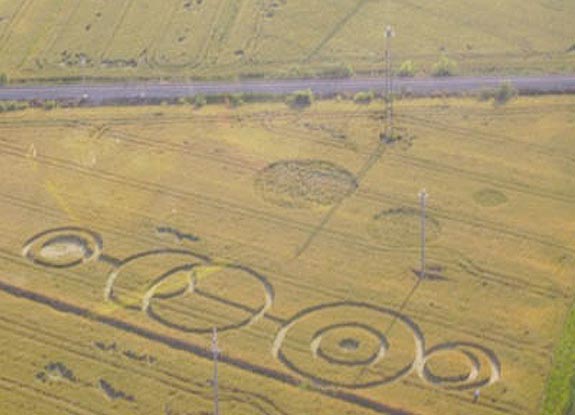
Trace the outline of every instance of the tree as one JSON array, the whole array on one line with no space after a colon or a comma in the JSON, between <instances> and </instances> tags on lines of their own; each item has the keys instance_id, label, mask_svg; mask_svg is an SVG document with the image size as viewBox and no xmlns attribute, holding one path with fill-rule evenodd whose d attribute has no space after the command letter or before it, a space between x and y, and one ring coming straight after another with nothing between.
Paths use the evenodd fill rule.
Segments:
<instances>
[{"instance_id":1,"label":"tree","mask_svg":"<svg viewBox=\"0 0 575 415\"><path fill-rule=\"evenodd\" d=\"M457 63L453 60L444 55L442 55L438 61L434 65L432 71L433 76L443 77L447 76L451 76L455 74L457 70Z\"/></svg>"},{"instance_id":2,"label":"tree","mask_svg":"<svg viewBox=\"0 0 575 415\"><path fill-rule=\"evenodd\" d=\"M398 76L403 77L411 77L415 76L416 72L416 70L415 66L411 60L407 60L401 63L398 73Z\"/></svg>"},{"instance_id":3,"label":"tree","mask_svg":"<svg viewBox=\"0 0 575 415\"><path fill-rule=\"evenodd\" d=\"M305 90L295 91L294 93L287 97L286 102L290 107L298 109L302 109L311 106L314 100L313 92L309 89Z\"/></svg>"},{"instance_id":4,"label":"tree","mask_svg":"<svg viewBox=\"0 0 575 415\"><path fill-rule=\"evenodd\" d=\"M0 73L0 85L4 85L8 83L8 76L4 73Z\"/></svg>"}]
</instances>

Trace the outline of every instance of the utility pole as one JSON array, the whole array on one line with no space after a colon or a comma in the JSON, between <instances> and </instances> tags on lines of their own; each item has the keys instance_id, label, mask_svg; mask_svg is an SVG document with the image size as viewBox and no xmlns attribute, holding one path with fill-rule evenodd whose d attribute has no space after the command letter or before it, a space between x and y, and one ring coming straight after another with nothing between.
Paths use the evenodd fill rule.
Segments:
<instances>
[{"instance_id":1,"label":"utility pole","mask_svg":"<svg viewBox=\"0 0 575 415\"><path fill-rule=\"evenodd\" d=\"M214 415L219 415L219 396L218 373L218 359L220 351L219 352L217 341L217 330L214 326L212 337L212 345L211 350L213 355L214 365L213 381L214 403Z\"/></svg>"},{"instance_id":2,"label":"utility pole","mask_svg":"<svg viewBox=\"0 0 575 415\"><path fill-rule=\"evenodd\" d=\"M421 213L421 269L420 278L423 279L425 278L426 267L425 263L426 235L426 202L428 194L424 188L419 193Z\"/></svg>"},{"instance_id":3,"label":"utility pole","mask_svg":"<svg viewBox=\"0 0 575 415\"><path fill-rule=\"evenodd\" d=\"M385 30L386 45L385 56L386 75L385 82L385 103L386 101L385 115L386 121L383 139L391 139L393 134L393 87L392 68L391 45L391 40L395 35L392 27L388 25Z\"/></svg>"}]
</instances>

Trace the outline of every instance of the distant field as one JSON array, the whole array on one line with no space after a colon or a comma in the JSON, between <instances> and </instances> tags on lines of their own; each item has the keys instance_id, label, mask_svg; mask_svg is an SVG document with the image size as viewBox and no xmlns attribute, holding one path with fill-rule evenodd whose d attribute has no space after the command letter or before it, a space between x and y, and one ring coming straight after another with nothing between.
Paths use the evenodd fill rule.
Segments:
<instances>
[{"instance_id":1,"label":"distant field","mask_svg":"<svg viewBox=\"0 0 575 415\"><path fill-rule=\"evenodd\" d=\"M520 98L502 108L472 100L430 99L397 102L398 130L404 138L394 145L380 143L381 102L362 107L348 102L320 102L304 112L289 110L284 104L248 105L234 110L222 107L159 107L34 110L0 115L0 210L3 219L0 228L0 413L146 414L182 415L211 413L210 330L220 327L222 405L226 414L489 414L536 415L541 409L552 357L575 294L572 272L575 261L573 202L575 197L573 134L575 99L570 97ZM419 281L419 208L418 191L427 189L427 278ZM559 367L554 384L564 384L569 371ZM475 389L482 391L478 403L472 403Z\"/></svg>"},{"instance_id":2,"label":"distant field","mask_svg":"<svg viewBox=\"0 0 575 415\"><path fill-rule=\"evenodd\" d=\"M573 72L575 68L575 34L572 23L575 18L575 3L569 0L511 0L501 1L445 0L432 2L424 0L323 0L319 1L285 0L92 0L2 0L0 4L0 70L14 80L51 80L166 78L184 79L188 78L275 77L345 74L351 70L361 74L377 74L383 70L384 30L385 24L392 24L398 34L392 43L396 69L403 60L412 59L419 73L428 73L441 55L446 54L458 62L460 73L480 73Z\"/></svg>"}]
</instances>

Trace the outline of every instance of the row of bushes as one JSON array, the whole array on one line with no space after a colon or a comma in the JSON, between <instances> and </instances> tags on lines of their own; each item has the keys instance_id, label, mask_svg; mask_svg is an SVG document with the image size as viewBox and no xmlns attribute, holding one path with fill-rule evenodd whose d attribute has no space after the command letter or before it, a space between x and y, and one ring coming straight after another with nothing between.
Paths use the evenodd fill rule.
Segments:
<instances>
[{"instance_id":1,"label":"row of bushes","mask_svg":"<svg viewBox=\"0 0 575 415\"><path fill-rule=\"evenodd\" d=\"M317 69L295 66L283 73L283 77L308 78L349 78L355 75L353 67L348 64L340 64ZM431 72L432 76L449 76L457 74L457 63L443 54L438 61L433 65ZM243 73L236 76L224 76L216 78L212 77L187 77L179 81L207 81L241 79L263 79L269 76L263 72L257 73ZM59 77L28 79L27 82L52 83L76 83L85 81L85 77L77 75L68 75ZM403 61L396 72L396 76L405 77L414 77L419 71L415 64L410 60ZM118 78L101 76L102 77L90 77L90 82L115 82ZM9 83L9 79L6 73L0 73L0 85L4 85ZM142 76L131 79L134 81L145 82L156 78Z\"/></svg>"},{"instance_id":2,"label":"row of bushes","mask_svg":"<svg viewBox=\"0 0 575 415\"><path fill-rule=\"evenodd\" d=\"M265 94L237 93L236 94L214 95L199 95L168 100L154 99L120 101L107 104L126 105L189 105L199 109L208 104L224 104L230 107L238 107L245 103L264 102L276 102L283 99L281 95ZM23 110L30 107L51 110L58 107L73 107L85 105L83 101L34 100L29 102L25 101L0 101L0 113ZM518 91L508 82L504 82L498 88L482 91L479 96L481 101L493 100L496 105L503 105L518 95ZM315 99L314 92L309 89L294 92L284 99L285 103L293 109L303 109L312 105ZM382 96L370 90L357 92L351 98L355 103L365 105Z\"/></svg>"}]
</instances>

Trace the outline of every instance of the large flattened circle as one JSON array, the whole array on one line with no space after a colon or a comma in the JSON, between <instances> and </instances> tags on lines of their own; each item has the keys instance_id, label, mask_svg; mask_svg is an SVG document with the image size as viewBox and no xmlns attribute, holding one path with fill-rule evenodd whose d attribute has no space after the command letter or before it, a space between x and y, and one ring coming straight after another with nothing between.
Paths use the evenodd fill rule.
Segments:
<instances>
[{"instance_id":1,"label":"large flattened circle","mask_svg":"<svg viewBox=\"0 0 575 415\"><path fill-rule=\"evenodd\" d=\"M268 202L279 206L293 208L308 208L316 206L329 206L339 202L349 195L357 188L358 184L354 175L342 167L328 161L316 160L285 160L272 163L258 173L255 182L255 187L259 194Z\"/></svg>"},{"instance_id":2,"label":"large flattened circle","mask_svg":"<svg viewBox=\"0 0 575 415\"><path fill-rule=\"evenodd\" d=\"M320 305L303 310L284 325L277 334L272 351L275 357L290 369L305 379L324 385L358 389L393 383L409 373L419 364L424 354L424 340L418 326L407 317L393 310L364 303L350 302L341 302ZM346 348L345 358L332 352L342 347ZM354 334L348 330L353 328L360 338L353 338ZM309 344L309 349L302 348L301 344ZM342 335L335 335L338 330L343 330ZM335 344L329 344L330 338Z\"/></svg>"}]
</instances>

